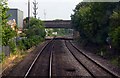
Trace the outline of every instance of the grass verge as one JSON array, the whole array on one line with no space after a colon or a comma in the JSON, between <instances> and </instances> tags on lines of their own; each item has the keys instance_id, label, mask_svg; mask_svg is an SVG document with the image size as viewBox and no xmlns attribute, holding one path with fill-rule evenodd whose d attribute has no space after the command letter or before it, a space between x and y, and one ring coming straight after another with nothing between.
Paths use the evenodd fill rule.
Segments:
<instances>
[{"instance_id":1,"label":"grass verge","mask_svg":"<svg viewBox=\"0 0 120 78\"><path fill-rule=\"evenodd\" d=\"M17 64L24 59L26 55L27 55L35 49L35 47L33 47L31 48L26 51L22 51L18 49L16 50L17 51L11 54L10 55L10 56L5 58L0 64L1 67L2 65L2 71L6 70L7 68L11 68Z\"/></svg>"}]
</instances>

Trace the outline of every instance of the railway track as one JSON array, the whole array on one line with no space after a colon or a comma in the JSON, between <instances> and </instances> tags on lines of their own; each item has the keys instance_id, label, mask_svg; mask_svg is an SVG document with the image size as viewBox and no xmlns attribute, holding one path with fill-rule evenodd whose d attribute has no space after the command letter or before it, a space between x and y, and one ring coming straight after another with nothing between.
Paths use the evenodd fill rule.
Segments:
<instances>
[{"instance_id":1,"label":"railway track","mask_svg":"<svg viewBox=\"0 0 120 78\"><path fill-rule=\"evenodd\" d=\"M115 78L119 78L120 76L119 76L115 73L105 68L99 64L83 52L78 49L74 44L69 41L65 40L54 40L54 39L45 44L45 45L36 56L36 57L31 64L29 68L27 68L24 74L24 78L33 77L39 77L37 78L44 77L50 78L54 77L58 77L58 76L63 77L72 76L70 77L79 76L91 76L93 78L102 77Z\"/></svg>"},{"instance_id":2,"label":"railway track","mask_svg":"<svg viewBox=\"0 0 120 78\"><path fill-rule=\"evenodd\" d=\"M50 47L54 39L51 40L51 41L46 44L38 54L30 66L28 70L24 76L24 78L35 76L37 75L31 75L30 73L34 70L35 64L40 64L36 61L38 61L44 52L44 50L48 47ZM52 58L53 54L52 56L52 50L48 51L50 52L49 55L49 63L48 61L49 65L48 63L49 66L46 67L48 67L47 71L49 72L43 76L45 76L51 78L52 73L51 75L52 69L51 71L52 67ZM53 46L52 47L53 49Z\"/></svg>"},{"instance_id":3,"label":"railway track","mask_svg":"<svg viewBox=\"0 0 120 78\"><path fill-rule=\"evenodd\" d=\"M65 44L68 49L70 52L79 63L84 67L93 78L96 78L101 76L113 78L119 78L120 76L113 72L108 69L107 69L103 66L99 64L87 55L79 50L75 45L72 45L74 44L69 41L65 41ZM105 74L102 73L103 71L104 73ZM82 58L84 59L79 59ZM96 71L95 69L96 67Z\"/></svg>"}]
</instances>

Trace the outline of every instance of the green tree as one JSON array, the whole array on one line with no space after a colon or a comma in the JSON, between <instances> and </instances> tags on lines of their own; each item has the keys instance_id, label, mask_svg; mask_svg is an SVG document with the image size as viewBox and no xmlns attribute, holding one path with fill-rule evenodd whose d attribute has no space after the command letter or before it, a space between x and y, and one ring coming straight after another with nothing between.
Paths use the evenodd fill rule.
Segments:
<instances>
[{"instance_id":1,"label":"green tree","mask_svg":"<svg viewBox=\"0 0 120 78\"><path fill-rule=\"evenodd\" d=\"M10 39L14 38L16 36L16 32L11 29L10 26L3 26L2 29L2 45L4 46L8 46L10 42Z\"/></svg>"},{"instance_id":2,"label":"green tree","mask_svg":"<svg viewBox=\"0 0 120 78\"><path fill-rule=\"evenodd\" d=\"M45 36L45 28L43 26L42 20L41 22L40 20L35 18L31 18L30 21L30 26L26 32L26 35L28 38L32 36L41 36L39 37L44 38Z\"/></svg>"},{"instance_id":3,"label":"green tree","mask_svg":"<svg viewBox=\"0 0 120 78\"><path fill-rule=\"evenodd\" d=\"M10 16L6 14L8 13L7 12L9 9L8 5L7 7L8 3L7 5L7 0L2 0L0 3L0 7L1 11L0 12L0 16L2 20L1 23L2 25L6 25L7 21L7 18Z\"/></svg>"},{"instance_id":4,"label":"green tree","mask_svg":"<svg viewBox=\"0 0 120 78\"><path fill-rule=\"evenodd\" d=\"M33 46L37 45L44 40L46 34L45 31L45 27L44 29L43 24L41 20L34 18L30 18L30 27L26 26L28 25L28 23L27 19L23 20L27 23L25 25L27 29L24 31L25 35L26 38L25 38L18 42L20 50L21 49L25 49L23 50L31 48Z\"/></svg>"},{"instance_id":5,"label":"green tree","mask_svg":"<svg viewBox=\"0 0 120 78\"><path fill-rule=\"evenodd\" d=\"M112 40L111 45L115 48L120 50L119 46L120 48L120 9L116 10L118 11L114 11L110 18L111 19L110 26L111 26L110 29L109 35Z\"/></svg>"},{"instance_id":6,"label":"green tree","mask_svg":"<svg viewBox=\"0 0 120 78\"><path fill-rule=\"evenodd\" d=\"M2 32L1 30L2 35L0 36L2 39L2 45L6 46L9 45L10 41L10 38L11 40L14 36L15 37L16 34L15 31L14 32L8 24L7 26L7 20L8 22L7 18L11 15L7 15L7 10L8 12L9 8L7 5L7 0L2 0L0 3L0 7L1 11L0 12L0 16L2 20L1 19L1 24Z\"/></svg>"},{"instance_id":7,"label":"green tree","mask_svg":"<svg viewBox=\"0 0 120 78\"><path fill-rule=\"evenodd\" d=\"M97 3L93 2L91 3L81 3L77 5L74 11L75 12L71 17L74 28L78 31L79 31L81 39L82 39L87 42L93 43L101 45L104 45L106 42L106 38L108 37L109 27L109 22L110 22L109 18L112 13L112 11L117 7L115 6L119 4L117 3L109 3L105 2L101 3L99 2Z\"/></svg>"}]
</instances>

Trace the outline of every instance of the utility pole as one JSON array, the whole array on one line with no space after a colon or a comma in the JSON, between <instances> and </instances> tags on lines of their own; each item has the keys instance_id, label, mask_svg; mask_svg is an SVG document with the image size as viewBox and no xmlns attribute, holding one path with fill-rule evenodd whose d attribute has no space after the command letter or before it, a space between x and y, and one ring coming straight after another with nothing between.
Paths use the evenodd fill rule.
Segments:
<instances>
[{"instance_id":1,"label":"utility pole","mask_svg":"<svg viewBox=\"0 0 120 78\"><path fill-rule=\"evenodd\" d=\"M28 0L28 29L30 26L30 0Z\"/></svg>"},{"instance_id":2,"label":"utility pole","mask_svg":"<svg viewBox=\"0 0 120 78\"><path fill-rule=\"evenodd\" d=\"M33 10L34 10L33 14L36 19L37 13L38 6L37 8L37 6L38 2L35 1L37 0L34 0L33 5L34 5Z\"/></svg>"}]
</instances>

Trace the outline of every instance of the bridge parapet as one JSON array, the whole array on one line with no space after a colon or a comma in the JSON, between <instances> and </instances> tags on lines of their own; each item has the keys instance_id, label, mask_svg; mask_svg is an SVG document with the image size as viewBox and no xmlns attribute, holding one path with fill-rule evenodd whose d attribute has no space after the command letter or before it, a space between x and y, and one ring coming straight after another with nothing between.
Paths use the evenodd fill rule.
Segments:
<instances>
[{"instance_id":1,"label":"bridge parapet","mask_svg":"<svg viewBox=\"0 0 120 78\"><path fill-rule=\"evenodd\" d=\"M73 38L71 37L55 37L54 40L73 40ZM50 37L48 37L50 38L46 37L45 40L50 40L54 38Z\"/></svg>"},{"instance_id":2,"label":"bridge parapet","mask_svg":"<svg viewBox=\"0 0 120 78\"><path fill-rule=\"evenodd\" d=\"M44 22L44 26L47 28L72 28L71 21L72 20L49 20L45 21L42 22Z\"/></svg>"}]
</instances>

